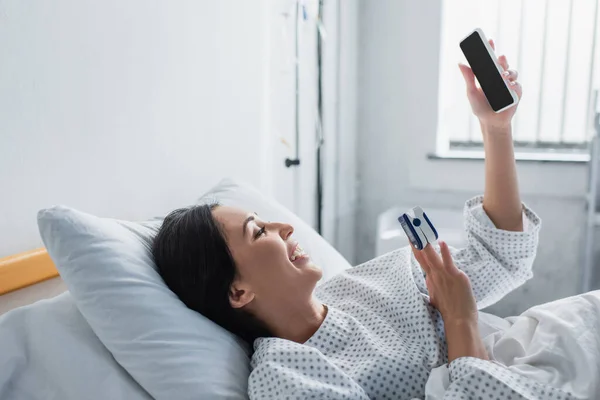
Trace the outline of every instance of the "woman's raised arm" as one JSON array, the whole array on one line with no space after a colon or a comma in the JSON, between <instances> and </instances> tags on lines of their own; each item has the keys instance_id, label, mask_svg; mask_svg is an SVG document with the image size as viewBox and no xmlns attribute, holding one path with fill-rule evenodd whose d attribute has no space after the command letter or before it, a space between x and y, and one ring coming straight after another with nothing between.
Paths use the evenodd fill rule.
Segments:
<instances>
[{"instance_id":1,"label":"woman's raised arm","mask_svg":"<svg viewBox=\"0 0 600 400\"><path fill-rule=\"evenodd\" d=\"M483 207L489 217L498 229L510 231L523 231L522 205L519 193L515 159L513 146L511 121L516 111L518 104L500 113L495 113L490 106L481 88L477 87L472 69L465 65L459 64L460 69L466 82L468 96L473 112L479 119L482 133L485 153L485 188L483 202ZM514 70L510 70L506 56L500 56L498 60L505 71L503 75L509 85L517 94L520 100L522 94L521 86L517 81L518 73ZM490 39L490 45L495 48L494 43Z\"/></svg>"}]
</instances>

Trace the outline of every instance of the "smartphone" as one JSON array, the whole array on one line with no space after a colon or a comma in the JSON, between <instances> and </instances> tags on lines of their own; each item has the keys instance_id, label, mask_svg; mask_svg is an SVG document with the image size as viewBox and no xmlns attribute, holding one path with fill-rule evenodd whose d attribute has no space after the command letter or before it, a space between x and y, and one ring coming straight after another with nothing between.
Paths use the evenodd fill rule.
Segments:
<instances>
[{"instance_id":1,"label":"smartphone","mask_svg":"<svg viewBox=\"0 0 600 400\"><path fill-rule=\"evenodd\" d=\"M492 109L497 113L501 112L517 104L519 100L516 92L509 87L507 81L500 75L504 71L499 63L492 48L481 29L477 28L460 42L460 47L481 87Z\"/></svg>"}]
</instances>

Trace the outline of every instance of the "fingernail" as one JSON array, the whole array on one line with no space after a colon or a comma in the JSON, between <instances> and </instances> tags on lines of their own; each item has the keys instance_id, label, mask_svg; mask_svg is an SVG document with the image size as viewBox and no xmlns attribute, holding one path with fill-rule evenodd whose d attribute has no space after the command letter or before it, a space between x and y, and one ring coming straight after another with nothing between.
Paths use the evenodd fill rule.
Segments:
<instances>
[{"instance_id":1,"label":"fingernail","mask_svg":"<svg viewBox=\"0 0 600 400\"><path fill-rule=\"evenodd\" d=\"M510 82L511 87L512 86L515 86L516 85L516 81L514 81Z\"/></svg>"},{"instance_id":2,"label":"fingernail","mask_svg":"<svg viewBox=\"0 0 600 400\"><path fill-rule=\"evenodd\" d=\"M502 75L506 77L510 75L510 73L507 69L506 71L502 72Z\"/></svg>"}]
</instances>

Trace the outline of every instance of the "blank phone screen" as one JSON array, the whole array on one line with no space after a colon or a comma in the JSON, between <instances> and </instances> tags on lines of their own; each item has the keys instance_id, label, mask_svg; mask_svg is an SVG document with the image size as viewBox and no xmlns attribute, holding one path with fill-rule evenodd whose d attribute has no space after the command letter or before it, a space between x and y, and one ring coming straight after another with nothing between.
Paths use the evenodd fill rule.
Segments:
<instances>
[{"instance_id":1,"label":"blank phone screen","mask_svg":"<svg viewBox=\"0 0 600 400\"><path fill-rule=\"evenodd\" d=\"M483 42L481 36L476 32L474 32L459 44L460 46L490 105L494 111L501 110L514 102L514 100L505 84L503 79L494 63Z\"/></svg>"}]
</instances>

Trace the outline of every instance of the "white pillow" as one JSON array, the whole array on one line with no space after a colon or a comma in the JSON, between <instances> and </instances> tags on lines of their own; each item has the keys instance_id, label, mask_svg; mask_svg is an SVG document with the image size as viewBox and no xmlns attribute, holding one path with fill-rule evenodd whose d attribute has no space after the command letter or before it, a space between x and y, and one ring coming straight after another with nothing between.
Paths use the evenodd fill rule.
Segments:
<instances>
[{"instance_id":1,"label":"white pillow","mask_svg":"<svg viewBox=\"0 0 600 400\"><path fill-rule=\"evenodd\" d=\"M150 252L151 242L160 225L161 220L136 223L97 217L64 207L59 206L39 211L38 226L45 245L82 314L98 337L115 358L145 390L157 399L202 398L246 398L249 369L247 348L239 339L187 307L168 289L156 271ZM257 212L269 219L290 222L295 228L295 235L303 246L324 269L324 276L329 277L350 266L342 256L306 224L275 201L266 198L249 186L227 180L222 182L200 199L204 202L215 200Z\"/></svg>"}]
</instances>

